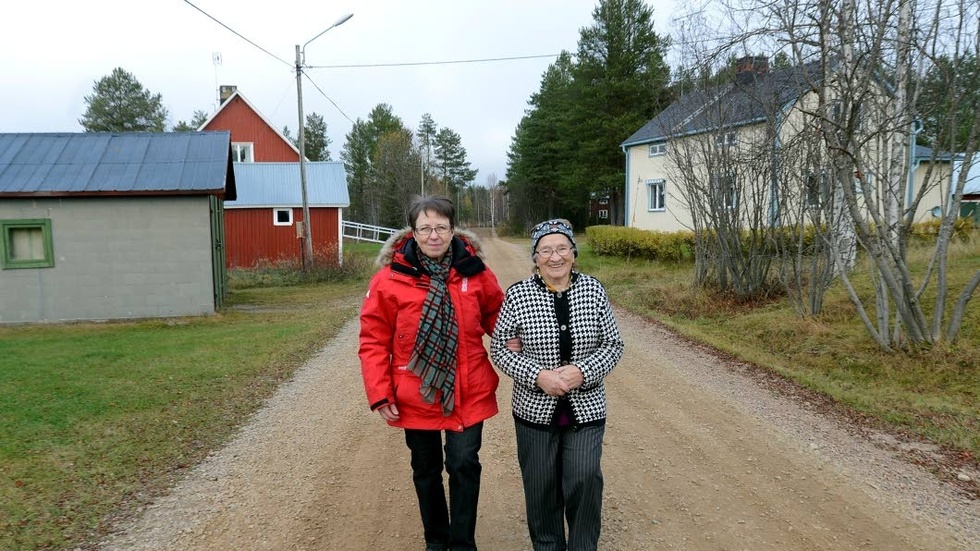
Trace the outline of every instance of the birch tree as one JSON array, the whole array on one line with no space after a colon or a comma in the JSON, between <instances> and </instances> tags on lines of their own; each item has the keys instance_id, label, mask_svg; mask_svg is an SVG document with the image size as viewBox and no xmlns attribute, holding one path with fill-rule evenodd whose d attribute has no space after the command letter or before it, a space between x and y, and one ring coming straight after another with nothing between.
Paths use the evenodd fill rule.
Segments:
<instances>
[{"instance_id":1,"label":"birch tree","mask_svg":"<svg viewBox=\"0 0 980 551\"><path fill-rule=\"evenodd\" d=\"M922 99L920 85L941 59L967 59L977 54L980 38L980 3L962 0L875 0L859 3L854 0L781 0L774 2L749 0L724 3L725 24L716 26L730 33L719 41L716 52L751 49L783 52L797 67L810 64L820 68L811 75L811 99L794 107L818 142L828 189L826 200L842 217L830 225L825 244L833 251L836 272L870 334L882 349L935 344L956 338L963 316L980 280L980 270L960 289L949 289L948 277L949 246L969 169L975 158L978 138L977 99L980 77L970 64L949 64L943 69L951 72L944 102L951 118L929 117L930 105ZM938 189L942 198L940 227L927 271L918 275L910 268L907 245L923 198ZM933 140L934 154L923 182L912 180L916 137L947 136L967 127L963 141ZM855 269L867 270L875 289L872 298L859 293L851 281ZM958 179L953 180L949 169L936 168L940 157L963 159ZM923 299L928 289L935 294L935 301L927 306ZM938 127L923 129L923 119Z\"/></svg>"}]
</instances>

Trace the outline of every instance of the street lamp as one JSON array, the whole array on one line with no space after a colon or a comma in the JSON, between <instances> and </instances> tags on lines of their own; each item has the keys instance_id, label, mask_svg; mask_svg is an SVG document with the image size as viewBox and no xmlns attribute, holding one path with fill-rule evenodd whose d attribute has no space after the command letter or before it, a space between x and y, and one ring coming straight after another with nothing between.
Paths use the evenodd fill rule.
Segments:
<instances>
[{"instance_id":1,"label":"street lamp","mask_svg":"<svg viewBox=\"0 0 980 551\"><path fill-rule=\"evenodd\" d=\"M342 24L349 20L354 14L350 13L342 17L330 26L312 38L301 46L297 44L295 48L296 59L295 64L296 70L299 128L298 141L300 174L302 195L304 252L303 265L304 270L313 263L313 250L310 223L310 215L308 201L305 149L305 125L303 107L302 84L302 67L305 62L305 47L314 40L333 28Z\"/></svg>"}]
</instances>

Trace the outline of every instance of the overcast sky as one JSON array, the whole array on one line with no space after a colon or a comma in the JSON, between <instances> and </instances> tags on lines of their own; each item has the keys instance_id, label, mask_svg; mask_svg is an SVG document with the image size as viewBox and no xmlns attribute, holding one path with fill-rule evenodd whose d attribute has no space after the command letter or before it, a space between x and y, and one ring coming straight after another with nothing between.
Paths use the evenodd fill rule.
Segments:
<instances>
[{"instance_id":1,"label":"overcast sky","mask_svg":"<svg viewBox=\"0 0 980 551\"><path fill-rule=\"evenodd\" d=\"M172 123L191 120L194 110L214 111L218 85L234 85L277 129L298 127L294 45L307 42L348 12L354 17L305 46L307 66L434 62L547 55L576 50L580 28L591 25L594 0L279 0L272 2L213 0L118 0L7 2L0 20L0 132L81 132L78 121L85 109L84 96L92 94L93 83L119 66L133 74L149 91L161 94ZM409 128L415 129L422 115L429 112L438 125L459 132L473 167L479 170L476 183L484 185L490 173L505 179L507 150L514 130L553 57L522 60L394 67L307 69L312 82L304 80L304 110L325 116L333 159L337 160L352 120L365 119L375 105L387 102ZM653 8L657 32L666 35L674 0L647 0ZM220 25L195 6L262 48L266 53ZM221 65L213 63L213 52L220 52Z\"/></svg>"}]
</instances>

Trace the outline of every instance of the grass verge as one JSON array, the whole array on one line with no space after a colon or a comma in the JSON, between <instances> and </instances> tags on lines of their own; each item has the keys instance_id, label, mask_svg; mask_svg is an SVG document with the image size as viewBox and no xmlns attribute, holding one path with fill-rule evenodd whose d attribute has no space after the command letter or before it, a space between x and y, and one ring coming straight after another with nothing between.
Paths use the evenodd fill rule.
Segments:
<instances>
[{"instance_id":1,"label":"grass verge","mask_svg":"<svg viewBox=\"0 0 980 551\"><path fill-rule=\"evenodd\" d=\"M684 336L781 375L844 406L897 429L946 447L973 461L980 456L980 310L974 304L969 307L958 341L930 349L885 353L871 340L842 287L836 286L827 293L823 312L817 318L799 318L787 299L752 305L739 304L694 287L691 264L668 264L593 256L585 246L579 258L582 270L601 279L615 303L639 315L662 322ZM974 244L960 244L951 249L949 279L951 289L959 291L980 266L980 252ZM853 278L859 293L872 293L867 275L856 272ZM920 271L928 260L921 252L914 268ZM934 296L927 295L921 303L931 306Z\"/></svg>"},{"instance_id":2,"label":"grass verge","mask_svg":"<svg viewBox=\"0 0 980 551\"><path fill-rule=\"evenodd\" d=\"M233 290L224 312L208 317L116 323L86 323L50 326L0 327L0 549L43 549L88 548L106 532L113 517L145 502L168 487L178 475L228 440L237 426L348 320L356 316L363 279L340 283Z\"/></svg>"}]
</instances>

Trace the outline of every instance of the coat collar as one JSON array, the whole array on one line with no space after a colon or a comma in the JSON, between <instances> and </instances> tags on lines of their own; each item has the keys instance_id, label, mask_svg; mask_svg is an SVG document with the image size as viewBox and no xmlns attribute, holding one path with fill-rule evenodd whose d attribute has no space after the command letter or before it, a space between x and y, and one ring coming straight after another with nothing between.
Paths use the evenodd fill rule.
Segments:
<instances>
[{"instance_id":1,"label":"coat collar","mask_svg":"<svg viewBox=\"0 0 980 551\"><path fill-rule=\"evenodd\" d=\"M411 227L405 227L388 238L382 247L375 262L380 267L390 266L394 270L414 276L428 275L417 256L418 250ZM453 263L452 268L463 276L470 276L478 274L486 269L483 259L483 252L481 243L475 234L468 230L456 228L450 246L452 253Z\"/></svg>"}]
</instances>

